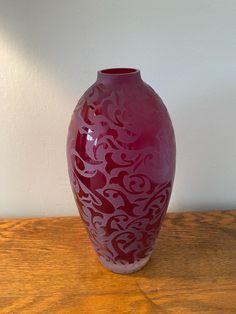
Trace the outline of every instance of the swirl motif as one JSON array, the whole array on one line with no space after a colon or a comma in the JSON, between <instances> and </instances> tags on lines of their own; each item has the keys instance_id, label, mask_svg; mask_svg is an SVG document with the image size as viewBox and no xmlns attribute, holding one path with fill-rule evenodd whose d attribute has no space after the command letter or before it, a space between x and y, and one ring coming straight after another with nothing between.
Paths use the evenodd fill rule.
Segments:
<instances>
[{"instance_id":1,"label":"swirl motif","mask_svg":"<svg viewBox=\"0 0 236 314\"><path fill-rule=\"evenodd\" d=\"M67 151L70 179L75 199L93 245L98 255L113 263L133 263L149 255L152 249L167 208L172 188L175 165L175 151L174 134L168 114L163 104L154 91L145 84L139 89L131 90L124 86L117 88L108 87L101 84L94 84L83 96L74 110L69 130L67 146Z\"/></svg>"}]
</instances>

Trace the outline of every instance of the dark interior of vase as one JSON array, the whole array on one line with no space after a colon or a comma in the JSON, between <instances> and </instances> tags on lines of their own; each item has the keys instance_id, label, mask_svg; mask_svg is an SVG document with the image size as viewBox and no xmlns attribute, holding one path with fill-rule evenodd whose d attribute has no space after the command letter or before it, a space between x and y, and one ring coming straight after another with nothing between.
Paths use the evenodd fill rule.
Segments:
<instances>
[{"instance_id":1,"label":"dark interior of vase","mask_svg":"<svg viewBox=\"0 0 236 314\"><path fill-rule=\"evenodd\" d=\"M112 68L110 69L105 69L101 71L101 73L108 74L125 74L137 72L137 70L133 68Z\"/></svg>"}]
</instances>

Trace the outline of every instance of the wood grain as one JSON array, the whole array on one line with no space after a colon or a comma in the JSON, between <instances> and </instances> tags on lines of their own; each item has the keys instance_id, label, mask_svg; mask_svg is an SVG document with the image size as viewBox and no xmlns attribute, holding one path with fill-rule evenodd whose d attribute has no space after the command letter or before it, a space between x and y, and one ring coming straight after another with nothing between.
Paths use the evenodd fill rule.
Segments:
<instances>
[{"instance_id":1,"label":"wood grain","mask_svg":"<svg viewBox=\"0 0 236 314\"><path fill-rule=\"evenodd\" d=\"M109 272L100 265L91 247L86 233L79 217L4 220L0 220L0 313L108 313L167 313L184 313L188 314L197 313L236 314L236 211L217 211L207 212L168 214L166 218L150 262L147 266L140 271L131 275L120 275Z\"/></svg>"}]
</instances>

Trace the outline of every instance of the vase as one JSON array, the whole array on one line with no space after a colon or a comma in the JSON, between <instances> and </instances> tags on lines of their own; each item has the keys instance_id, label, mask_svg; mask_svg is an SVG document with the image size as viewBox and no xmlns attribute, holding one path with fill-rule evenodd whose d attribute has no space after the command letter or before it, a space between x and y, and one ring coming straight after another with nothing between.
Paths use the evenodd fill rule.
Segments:
<instances>
[{"instance_id":1,"label":"vase","mask_svg":"<svg viewBox=\"0 0 236 314\"><path fill-rule=\"evenodd\" d=\"M166 108L161 99L152 88L143 81L139 70L130 68L113 68L98 71L96 81L82 96L74 110L69 127L67 142L67 152L68 168L71 185L75 200L93 246L101 263L108 269L114 272L124 274L131 273L140 269L148 262L169 203L174 179L176 150L174 133L171 121Z\"/></svg>"}]
</instances>

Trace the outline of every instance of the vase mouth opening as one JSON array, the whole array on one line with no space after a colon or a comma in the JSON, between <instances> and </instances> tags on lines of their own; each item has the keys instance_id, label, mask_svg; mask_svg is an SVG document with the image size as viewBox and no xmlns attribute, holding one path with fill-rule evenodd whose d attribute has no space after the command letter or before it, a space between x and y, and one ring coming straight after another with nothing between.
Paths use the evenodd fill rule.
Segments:
<instances>
[{"instance_id":1,"label":"vase mouth opening","mask_svg":"<svg viewBox=\"0 0 236 314\"><path fill-rule=\"evenodd\" d=\"M98 83L107 84L120 84L131 83L131 82L135 83L141 82L141 79L140 70L133 68L106 68L108 69L103 69L97 72L97 81Z\"/></svg>"},{"instance_id":2,"label":"vase mouth opening","mask_svg":"<svg viewBox=\"0 0 236 314\"><path fill-rule=\"evenodd\" d=\"M111 75L123 75L132 74L136 74L140 72L138 69L132 68L108 68L106 69L105 69L98 71L100 74Z\"/></svg>"}]
</instances>

